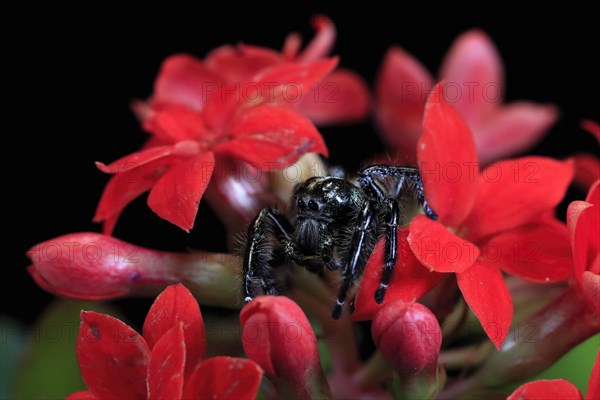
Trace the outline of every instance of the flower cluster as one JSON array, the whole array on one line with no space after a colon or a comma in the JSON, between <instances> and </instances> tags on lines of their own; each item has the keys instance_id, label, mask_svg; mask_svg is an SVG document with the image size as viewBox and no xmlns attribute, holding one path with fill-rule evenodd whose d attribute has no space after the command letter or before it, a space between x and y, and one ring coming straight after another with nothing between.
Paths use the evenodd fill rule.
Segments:
<instances>
[{"instance_id":1,"label":"flower cluster","mask_svg":"<svg viewBox=\"0 0 600 400\"><path fill-rule=\"evenodd\" d=\"M289 34L281 51L244 44L218 47L201 60L185 54L173 55L163 62L150 99L133 102L133 111L150 137L141 149L109 164L97 163L99 170L112 175L99 202L94 220L103 223L103 233L72 233L38 244L28 251L30 275L41 288L60 296L99 301L128 296L158 296L147 315L141 335L121 321L104 314L82 311L76 353L87 391L71 394L70 399L119 398L253 398L258 395L300 398L455 398L491 395L507 384L529 380L584 340L600 332L600 181L597 158L589 153L561 159L533 155L505 158L532 148L557 118L556 107L523 101L503 105L503 65L491 40L482 31L470 31L458 37L443 63L438 84L417 60L400 48L391 48L384 58L373 101L362 78L352 71L337 68L338 58L329 55L336 36L335 25L321 15L313 20L317 36L302 50L299 35ZM111 236L120 215L131 201L149 190L148 205L158 216L187 231L194 227L199 201L206 200L228 229L230 239L245 229L259 210L291 197L292 186L276 178L283 169L310 161L326 170L324 158L338 149L329 149L317 126L358 121L371 112L391 155L386 163L414 163L419 169L427 202L439 217L434 222L406 204L405 225L397 229L397 263L381 305L373 296L384 272L387 238L375 243L354 296L353 310L332 321L329 311L339 279L335 271L309 275L295 267L283 278L284 296L259 296L242 308L240 258L232 253L172 253L143 248ZM240 310L236 345L224 345L206 331L198 304ZM522 384L509 399L583 398L569 381L537 381ZM361 360L355 321L369 320L374 351L368 360ZM555 213L572 183L587 193L585 199L571 202L564 222ZM516 325L536 326L536 341L528 342L512 332ZM590 376L587 399L598 398L599 360ZM587 120L583 126L600 140L598 124ZM213 322L217 328L233 323L224 316ZM205 350L221 355L205 359Z\"/></svg>"},{"instance_id":2,"label":"flower cluster","mask_svg":"<svg viewBox=\"0 0 600 400\"><path fill-rule=\"evenodd\" d=\"M119 320L107 315L93 312L82 312L77 344L77 355L82 375L89 391L73 393L68 399L96 399L113 398L144 399L241 398L251 398L256 396L263 372L257 364L250 360L228 357L216 357L203 360L206 348L204 327L199 307L192 295L182 284L168 287L159 295L149 311L143 327L143 337Z\"/></svg>"}]
</instances>

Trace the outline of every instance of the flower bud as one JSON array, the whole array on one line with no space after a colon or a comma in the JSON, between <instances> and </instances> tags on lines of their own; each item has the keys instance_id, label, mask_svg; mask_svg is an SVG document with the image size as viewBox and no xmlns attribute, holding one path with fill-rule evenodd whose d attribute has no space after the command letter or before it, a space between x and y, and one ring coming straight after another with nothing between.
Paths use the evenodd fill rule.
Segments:
<instances>
[{"instance_id":1,"label":"flower bud","mask_svg":"<svg viewBox=\"0 0 600 400\"><path fill-rule=\"evenodd\" d=\"M316 338L307 318L299 307L289 298L281 296L261 296L256 298L244 307L240 315L240 320L243 326L243 334L242 339L245 352L248 357L258 363L276 386L280 396L284 396L286 391L294 390L301 399L329 397L330 393L328 385L321 367Z\"/></svg>"},{"instance_id":2,"label":"flower bud","mask_svg":"<svg viewBox=\"0 0 600 400\"><path fill-rule=\"evenodd\" d=\"M442 332L436 317L428 308L419 303L396 300L384 305L376 314L372 323L372 332L373 338L383 357L394 369L398 374L401 389L406 398L432 398L443 383L439 381L437 363L442 341Z\"/></svg>"},{"instance_id":3,"label":"flower bud","mask_svg":"<svg viewBox=\"0 0 600 400\"><path fill-rule=\"evenodd\" d=\"M180 282L185 283L199 301L205 304L232 307L236 307L240 300L236 290L239 284L235 274L240 263L235 256L200 252L186 254L157 251L141 247L101 234L86 232L64 235L39 244L30 249L27 253L33 264L27 270L39 286L48 291L59 296L90 300L109 299L132 295L143 296L154 296L168 285Z\"/></svg>"},{"instance_id":4,"label":"flower bud","mask_svg":"<svg viewBox=\"0 0 600 400\"><path fill-rule=\"evenodd\" d=\"M164 263L174 262L166 253L145 249L116 239L112 237L94 233L75 233L58 237L39 244L30 249L27 254L33 263L29 268L29 272L37 283L43 288L57 295L86 299L105 299L123 296L129 293L135 286L154 283L176 283L175 277L162 274L165 270Z\"/></svg>"},{"instance_id":5,"label":"flower bud","mask_svg":"<svg viewBox=\"0 0 600 400\"><path fill-rule=\"evenodd\" d=\"M387 304L378 312L373 320L372 333L375 343L388 363L402 376L407 375L413 375L430 370L435 372L441 345L442 335L440 327L433 313L424 306L418 303L397 300Z\"/></svg>"}]
</instances>

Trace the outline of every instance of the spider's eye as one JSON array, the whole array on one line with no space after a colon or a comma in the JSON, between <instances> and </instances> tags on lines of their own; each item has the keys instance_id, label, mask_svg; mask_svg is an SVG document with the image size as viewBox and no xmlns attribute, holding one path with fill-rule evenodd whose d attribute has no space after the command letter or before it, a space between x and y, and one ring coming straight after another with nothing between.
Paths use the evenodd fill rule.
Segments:
<instances>
[{"instance_id":1,"label":"spider's eye","mask_svg":"<svg viewBox=\"0 0 600 400\"><path fill-rule=\"evenodd\" d=\"M308 204L309 209L313 211L317 211L319 210L319 206L318 203L313 200L310 200Z\"/></svg>"},{"instance_id":2,"label":"spider's eye","mask_svg":"<svg viewBox=\"0 0 600 400\"><path fill-rule=\"evenodd\" d=\"M301 209L307 208L306 207L306 205L303 199L301 199L301 198L297 200L297 206Z\"/></svg>"}]
</instances>

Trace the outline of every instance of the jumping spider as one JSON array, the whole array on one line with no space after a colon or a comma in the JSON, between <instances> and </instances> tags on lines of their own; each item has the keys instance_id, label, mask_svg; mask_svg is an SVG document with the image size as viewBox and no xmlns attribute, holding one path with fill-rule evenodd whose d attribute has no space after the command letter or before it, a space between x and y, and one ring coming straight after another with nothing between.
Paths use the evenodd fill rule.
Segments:
<instances>
[{"instance_id":1,"label":"jumping spider","mask_svg":"<svg viewBox=\"0 0 600 400\"><path fill-rule=\"evenodd\" d=\"M341 315L347 295L352 283L360 278L375 244L384 234L386 239L383 272L380 284L374 295L377 303L382 303L395 266L398 249L397 229L400 224L401 215L399 200L405 188L410 188L427 216L434 220L438 217L426 202L422 182L417 168L377 165L361 170L355 183L340 176L313 177L300 184L294 191L295 213L294 224L274 208L264 208L251 223L248 230L248 243L245 253L243 269L243 292L246 303L250 301L257 295L255 280L259 282L265 294L274 295L278 294L273 268L279 263L275 260L292 262L314 273L318 273L324 270L342 270L342 281L337 300L332 312L333 319L338 319Z\"/></svg>"}]
</instances>

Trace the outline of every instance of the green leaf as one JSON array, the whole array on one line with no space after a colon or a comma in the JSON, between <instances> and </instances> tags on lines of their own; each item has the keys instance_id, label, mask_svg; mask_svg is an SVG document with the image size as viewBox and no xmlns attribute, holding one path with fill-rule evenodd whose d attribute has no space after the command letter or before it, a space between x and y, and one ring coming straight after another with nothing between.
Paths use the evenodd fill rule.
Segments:
<instances>
[{"instance_id":1,"label":"green leaf","mask_svg":"<svg viewBox=\"0 0 600 400\"><path fill-rule=\"evenodd\" d=\"M114 315L114 310L101 303L61 300L56 300L46 311L35 325L22 330L17 335L25 346L22 357L14 367L15 371L14 379L10 398L47 399L63 398L75 391L84 390L85 386L81 378L75 352L75 347L80 321L79 315L82 309L96 311Z\"/></svg>"}]
</instances>

